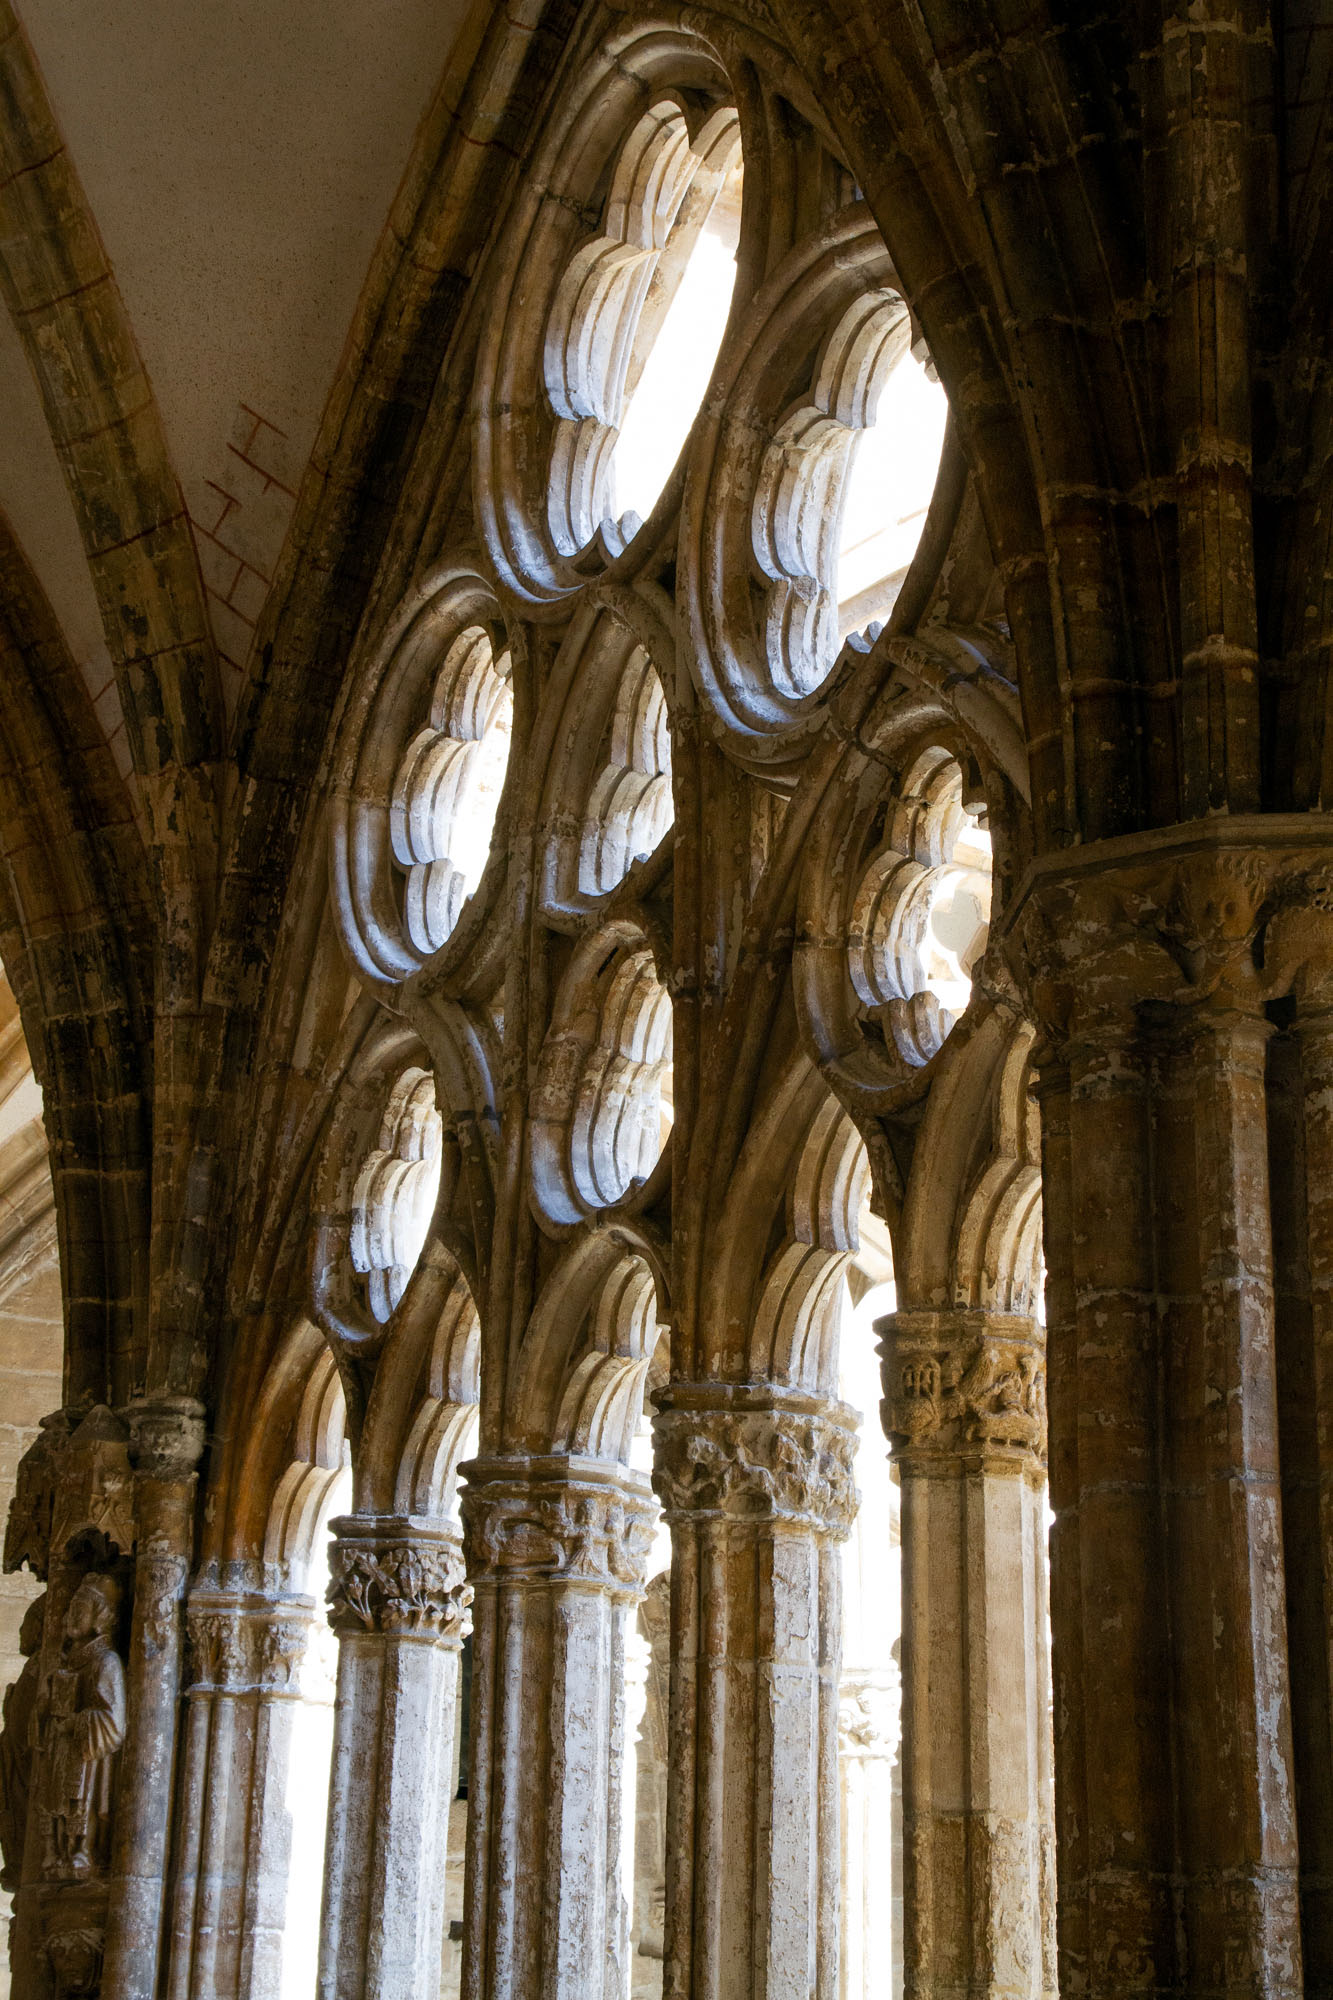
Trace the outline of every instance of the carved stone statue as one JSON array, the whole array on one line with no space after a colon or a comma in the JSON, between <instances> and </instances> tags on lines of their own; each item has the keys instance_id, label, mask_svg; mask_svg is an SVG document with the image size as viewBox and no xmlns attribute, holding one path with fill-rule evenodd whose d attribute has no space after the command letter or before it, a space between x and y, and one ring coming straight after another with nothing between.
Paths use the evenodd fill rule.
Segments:
<instances>
[{"instance_id":1,"label":"carved stone statue","mask_svg":"<svg viewBox=\"0 0 1333 2000\"><path fill-rule=\"evenodd\" d=\"M116 1765L126 1732L125 1670L111 1640L118 1614L119 1588L114 1579L93 1573L82 1580L67 1608L61 1658L47 1679L38 1706L39 1739L45 1750L42 1803L45 1821L44 1875L50 1880L79 1880L103 1873L107 1865Z\"/></svg>"},{"instance_id":2,"label":"carved stone statue","mask_svg":"<svg viewBox=\"0 0 1333 2000\"><path fill-rule=\"evenodd\" d=\"M41 1418L38 1435L18 1463L14 1491L5 1531L3 1565L6 1572L16 1571L25 1564L42 1580L47 1577L54 1502L61 1452L72 1430L69 1414L63 1409Z\"/></svg>"},{"instance_id":3,"label":"carved stone statue","mask_svg":"<svg viewBox=\"0 0 1333 2000\"><path fill-rule=\"evenodd\" d=\"M19 1644L25 1663L16 1681L4 1692L3 1723L0 1737L0 1887L11 1892L20 1887L28 1809L32 1754L32 1733L40 1680L39 1652L42 1641L46 1599L45 1592L27 1607L20 1627Z\"/></svg>"}]
</instances>

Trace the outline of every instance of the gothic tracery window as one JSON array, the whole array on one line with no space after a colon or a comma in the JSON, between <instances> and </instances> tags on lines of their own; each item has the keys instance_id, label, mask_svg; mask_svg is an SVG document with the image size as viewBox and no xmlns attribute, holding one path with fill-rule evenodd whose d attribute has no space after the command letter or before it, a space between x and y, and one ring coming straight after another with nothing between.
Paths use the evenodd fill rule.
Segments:
<instances>
[{"instance_id":1,"label":"gothic tracery window","mask_svg":"<svg viewBox=\"0 0 1333 2000\"><path fill-rule=\"evenodd\" d=\"M630 34L556 100L487 265L487 315L473 388L475 547L412 585L371 650L361 709L349 714L334 820L334 883L344 943L367 984L418 1023L441 1007L494 1047L460 1061L481 1083L470 1117L496 1118L503 1036L509 1088L526 1090L524 1140L511 1165L542 1241L529 1325L512 1353L507 1436L547 1480L564 1454L594 1483L650 1472L651 1363L663 1297L638 1245L669 1229L676 1023L670 938L677 830L679 731L701 731L770 801L750 816L756 877L842 666L866 653L892 615L919 546L940 460L948 408L884 244L846 170L825 162L826 186L754 283L764 222L744 208L743 108L710 58L669 76L671 36L642 55ZM917 733L882 753L800 932L820 959L820 997L840 1059L854 1067L868 1048L898 1075L928 1069L966 1008L990 922L990 846L978 784L954 744ZM890 1249L866 1209L863 1263L853 1263L869 1161L841 1129L815 1205L773 1225L750 1337L776 1383L796 1397L836 1395L840 1338L849 1394L874 1413L869 1319L892 1299ZM893 1924L868 1885L901 1872L893 1847L894 1663L885 1618L897 1587L866 1521L846 1567L854 1644L841 1712L841 1762L860 1847L844 1887L857 1994L893 1990ZM403 1322L433 1217L449 1208L460 1140L425 1065L398 1057L380 1126L357 1169L347 1220L348 1254L375 1323L350 1329L359 1343ZM668 1537L660 1528L645 1572L650 1610L614 1658L613 1728L625 1726L619 1922L610 1919L636 2000L661 1991L665 1736ZM622 1264L584 1296L585 1267L619 1246ZM881 1513L895 1510L887 1474L868 1480ZM656 1518L641 1477L631 1511ZM459 1958L446 1926L442 1961L456 1978ZM482 1462L474 1504L482 1517L490 1463Z\"/></svg>"}]
</instances>

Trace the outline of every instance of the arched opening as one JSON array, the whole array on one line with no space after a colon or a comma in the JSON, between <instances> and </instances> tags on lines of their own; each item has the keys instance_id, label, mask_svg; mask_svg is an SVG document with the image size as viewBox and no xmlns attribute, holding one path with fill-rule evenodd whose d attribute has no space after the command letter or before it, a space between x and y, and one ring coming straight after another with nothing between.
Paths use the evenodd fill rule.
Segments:
<instances>
[{"instance_id":1,"label":"arched opening","mask_svg":"<svg viewBox=\"0 0 1333 2000\"><path fill-rule=\"evenodd\" d=\"M991 904L991 839L977 811L963 804L963 772L950 752L933 745L917 757L901 781L889 821L886 844L874 855L857 891L850 917L848 961L852 983L861 1006L878 1019L904 1062L919 1068L936 1055L969 1001L973 971L987 945Z\"/></svg>"},{"instance_id":2,"label":"arched opening","mask_svg":"<svg viewBox=\"0 0 1333 2000\"><path fill-rule=\"evenodd\" d=\"M769 667L778 690L791 700L809 695L828 678L846 633L882 623L889 615L916 551L935 484L948 412L947 399L929 367L911 353L908 308L896 292L877 288L859 296L843 311L824 340L812 385L777 425L762 459L751 512L752 551L762 574L770 580L766 636Z\"/></svg>"},{"instance_id":3,"label":"arched opening","mask_svg":"<svg viewBox=\"0 0 1333 2000\"><path fill-rule=\"evenodd\" d=\"M918 546L936 481L948 417L948 400L928 361L910 347L900 353L867 409L867 420L854 439L842 505L837 556L838 622L842 635L888 619Z\"/></svg>"},{"instance_id":4,"label":"arched opening","mask_svg":"<svg viewBox=\"0 0 1333 2000\"><path fill-rule=\"evenodd\" d=\"M585 935L573 955L560 988L540 1062L533 1131L533 1169L536 1192L546 1213L561 1224L594 1215L628 1200L638 1200L658 1182L673 1121L673 1020L670 996L658 974L651 949L636 929L619 924Z\"/></svg>"},{"instance_id":5,"label":"arched opening","mask_svg":"<svg viewBox=\"0 0 1333 2000\"><path fill-rule=\"evenodd\" d=\"M30 1730L35 1701L45 1599L42 1576L17 1566L25 1560L23 1523L10 1516L19 1459L38 1436L41 1417L60 1406L64 1321L54 1199L42 1113L42 1093L33 1071L14 995L0 972L0 1400L5 1414L0 1466L0 1520L6 1522L5 1572L0 1579L0 1687L4 1687L4 1736L0 1746L0 1933L7 1932L11 1894L22 1877L22 1842L31 1759ZM0 1995L9 1993L9 1954L0 1952Z\"/></svg>"},{"instance_id":6,"label":"arched opening","mask_svg":"<svg viewBox=\"0 0 1333 2000\"><path fill-rule=\"evenodd\" d=\"M343 1392L332 1355L325 1352L312 1371L298 1418L295 1455L274 1495L265 1547L265 1569L283 1582L283 1598L302 1616L303 1637L292 1676L267 1705L270 1711L256 1747L260 1795L280 1794L286 1868L273 1870L281 1884L281 1905L270 1946L278 1965L270 1967L278 2000L307 2000L317 1975L334 1717L337 1647L327 1614L331 1521L351 1504L352 1484Z\"/></svg>"},{"instance_id":7,"label":"arched opening","mask_svg":"<svg viewBox=\"0 0 1333 2000\"><path fill-rule=\"evenodd\" d=\"M634 860L652 855L672 821L671 759L666 702L660 678L644 650L636 646L621 677L607 731L606 758L592 788L580 844L579 887L588 895L601 895L613 889L627 873Z\"/></svg>"}]
</instances>

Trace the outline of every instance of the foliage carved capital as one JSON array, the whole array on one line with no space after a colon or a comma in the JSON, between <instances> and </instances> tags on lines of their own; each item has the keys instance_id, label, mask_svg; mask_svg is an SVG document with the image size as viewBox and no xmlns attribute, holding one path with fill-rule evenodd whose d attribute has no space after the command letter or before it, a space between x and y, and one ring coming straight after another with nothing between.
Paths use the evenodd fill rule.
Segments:
<instances>
[{"instance_id":1,"label":"foliage carved capital","mask_svg":"<svg viewBox=\"0 0 1333 2000\"><path fill-rule=\"evenodd\" d=\"M453 1535L415 1527L407 1521L353 1516L335 1520L328 1599L331 1623L340 1634L370 1633L427 1638L459 1645L472 1592L465 1578L460 1542Z\"/></svg>"},{"instance_id":2,"label":"foliage carved capital","mask_svg":"<svg viewBox=\"0 0 1333 2000\"><path fill-rule=\"evenodd\" d=\"M843 1673L839 1688L838 1731L840 1759L858 1761L892 1760L899 1738L901 1692L897 1665L887 1668L861 1674Z\"/></svg>"},{"instance_id":3,"label":"foliage carved capital","mask_svg":"<svg viewBox=\"0 0 1333 2000\"><path fill-rule=\"evenodd\" d=\"M314 1621L308 1603L265 1599L211 1592L195 1592L186 1611L191 1694L297 1693Z\"/></svg>"}]
</instances>

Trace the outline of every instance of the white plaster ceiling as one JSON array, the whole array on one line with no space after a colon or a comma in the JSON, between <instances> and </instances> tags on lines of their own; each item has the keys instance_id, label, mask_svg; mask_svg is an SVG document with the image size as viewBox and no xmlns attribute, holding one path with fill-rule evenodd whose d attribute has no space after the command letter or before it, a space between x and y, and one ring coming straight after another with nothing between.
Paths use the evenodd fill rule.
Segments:
<instances>
[{"instance_id":1,"label":"white plaster ceiling","mask_svg":"<svg viewBox=\"0 0 1333 2000\"><path fill-rule=\"evenodd\" d=\"M59 123L106 247L157 398L201 556L229 702L234 700L248 643L373 255L418 128L468 10L465 0L119 0L17 0ZM0 331L0 504L8 514L96 694L110 672L73 515L22 352L8 323ZM100 705L110 734L118 721L114 693Z\"/></svg>"}]
</instances>

